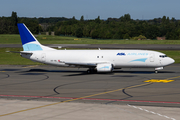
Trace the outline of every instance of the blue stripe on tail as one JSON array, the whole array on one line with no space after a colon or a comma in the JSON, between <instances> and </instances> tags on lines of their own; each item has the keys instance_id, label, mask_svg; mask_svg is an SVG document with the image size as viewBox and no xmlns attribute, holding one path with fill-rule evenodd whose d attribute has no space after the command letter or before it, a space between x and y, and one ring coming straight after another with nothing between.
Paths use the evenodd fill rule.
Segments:
<instances>
[{"instance_id":1,"label":"blue stripe on tail","mask_svg":"<svg viewBox=\"0 0 180 120\"><path fill-rule=\"evenodd\" d=\"M21 39L22 43L22 45L23 45L30 42L36 41L32 34L31 33L26 27L23 23L18 23L18 27Z\"/></svg>"},{"instance_id":2,"label":"blue stripe on tail","mask_svg":"<svg viewBox=\"0 0 180 120\"><path fill-rule=\"evenodd\" d=\"M34 44L28 43L30 44L24 44L23 46L23 50L26 51L34 51L43 50L40 45L36 44Z\"/></svg>"},{"instance_id":3,"label":"blue stripe on tail","mask_svg":"<svg viewBox=\"0 0 180 120\"><path fill-rule=\"evenodd\" d=\"M41 47L41 45L36 39L26 26L22 23L18 23L18 27L22 43L23 47L23 50L26 51L34 51L43 50Z\"/></svg>"}]
</instances>

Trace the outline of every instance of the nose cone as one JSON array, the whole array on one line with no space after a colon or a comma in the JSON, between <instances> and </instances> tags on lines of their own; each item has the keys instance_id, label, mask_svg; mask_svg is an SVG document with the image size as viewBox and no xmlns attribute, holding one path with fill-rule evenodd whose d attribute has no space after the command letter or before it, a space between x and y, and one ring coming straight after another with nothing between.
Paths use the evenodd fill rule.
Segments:
<instances>
[{"instance_id":1,"label":"nose cone","mask_svg":"<svg viewBox=\"0 0 180 120\"><path fill-rule=\"evenodd\" d=\"M174 59L170 58L168 58L167 63L167 65L173 64L175 61Z\"/></svg>"},{"instance_id":2,"label":"nose cone","mask_svg":"<svg viewBox=\"0 0 180 120\"><path fill-rule=\"evenodd\" d=\"M174 63L175 61L175 60L169 57L167 57L163 59L162 58L161 65L166 66Z\"/></svg>"},{"instance_id":3,"label":"nose cone","mask_svg":"<svg viewBox=\"0 0 180 120\"><path fill-rule=\"evenodd\" d=\"M170 60L170 64L172 64L176 61L174 59L170 58L169 62Z\"/></svg>"}]
</instances>

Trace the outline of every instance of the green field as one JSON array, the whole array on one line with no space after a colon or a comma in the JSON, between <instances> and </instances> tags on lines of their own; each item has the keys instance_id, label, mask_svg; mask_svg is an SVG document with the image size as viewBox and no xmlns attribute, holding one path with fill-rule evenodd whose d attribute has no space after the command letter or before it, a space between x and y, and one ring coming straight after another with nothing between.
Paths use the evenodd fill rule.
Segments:
<instances>
[{"instance_id":1,"label":"green field","mask_svg":"<svg viewBox=\"0 0 180 120\"><path fill-rule=\"evenodd\" d=\"M45 44L180 44L180 40L126 40L110 39L97 39L85 38L81 38L65 36L51 36L41 35L37 35L36 37L39 41L40 43ZM21 44L20 36L18 35L12 35L6 34L4 35L0 35L0 44Z\"/></svg>"},{"instance_id":2,"label":"green field","mask_svg":"<svg viewBox=\"0 0 180 120\"><path fill-rule=\"evenodd\" d=\"M0 48L0 65L42 65L41 63L33 62L30 60L26 59L22 57L21 57L19 53L15 53L5 52L8 51L22 51L22 48ZM180 52L179 50L177 51L159 51L165 53L167 56L172 57L176 62L174 63L180 63Z\"/></svg>"}]
</instances>

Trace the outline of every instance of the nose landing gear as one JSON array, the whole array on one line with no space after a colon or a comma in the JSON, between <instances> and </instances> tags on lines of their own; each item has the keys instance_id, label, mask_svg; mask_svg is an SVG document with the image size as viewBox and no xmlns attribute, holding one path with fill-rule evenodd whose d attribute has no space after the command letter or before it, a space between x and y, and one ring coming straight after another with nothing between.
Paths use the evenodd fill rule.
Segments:
<instances>
[{"instance_id":1,"label":"nose landing gear","mask_svg":"<svg viewBox=\"0 0 180 120\"><path fill-rule=\"evenodd\" d=\"M159 68L155 68L155 72L157 75L158 71L158 70L162 70L164 68L162 67L157 67Z\"/></svg>"}]
</instances>

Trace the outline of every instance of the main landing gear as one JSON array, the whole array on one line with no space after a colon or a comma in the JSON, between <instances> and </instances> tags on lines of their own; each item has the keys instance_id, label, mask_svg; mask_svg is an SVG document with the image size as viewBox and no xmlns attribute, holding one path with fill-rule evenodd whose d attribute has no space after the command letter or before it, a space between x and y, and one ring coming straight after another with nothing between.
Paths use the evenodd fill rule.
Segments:
<instances>
[{"instance_id":1,"label":"main landing gear","mask_svg":"<svg viewBox=\"0 0 180 120\"><path fill-rule=\"evenodd\" d=\"M88 74L95 73L98 71L93 68L89 68L87 71Z\"/></svg>"}]
</instances>

